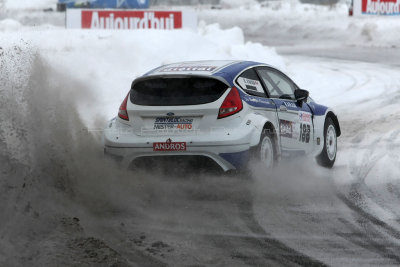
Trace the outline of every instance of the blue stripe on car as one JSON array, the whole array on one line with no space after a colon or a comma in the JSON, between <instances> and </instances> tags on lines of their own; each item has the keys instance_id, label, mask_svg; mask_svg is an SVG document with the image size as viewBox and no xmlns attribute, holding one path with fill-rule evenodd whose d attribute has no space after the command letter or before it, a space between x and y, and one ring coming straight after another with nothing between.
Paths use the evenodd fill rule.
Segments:
<instances>
[{"instance_id":1,"label":"blue stripe on car","mask_svg":"<svg viewBox=\"0 0 400 267\"><path fill-rule=\"evenodd\" d=\"M273 101L269 99L267 99L263 97L254 96L248 95L239 90L242 100L248 104L254 107L267 108L276 109L276 107Z\"/></svg>"},{"instance_id":2,"label":"blue stripe on car","mask_svg":"<svg viewBox=\"0 0 400 267\"><path fill-rule=\"evenodd\" d=\"M225 160L232 164L236 169L240 169L246 166L247 163L249 159L249 154L250 156L249 150L247 150L245 151L233 153L220 153L219 156L220 156Z\"/></svg>"},{"instance_id":3,"label":"blue stripe on car","mask_svg":"<svg viewBox=\"0 0 400 267\"><path fill-rule=\"evenodd\" d=\"M314 115L317 116L321 116L325 115L326 111L327 111L328 107L321 105L317 104L314 102L313 102L309 104L309 106L313 112Z\"/></svg>"}]
</instances>

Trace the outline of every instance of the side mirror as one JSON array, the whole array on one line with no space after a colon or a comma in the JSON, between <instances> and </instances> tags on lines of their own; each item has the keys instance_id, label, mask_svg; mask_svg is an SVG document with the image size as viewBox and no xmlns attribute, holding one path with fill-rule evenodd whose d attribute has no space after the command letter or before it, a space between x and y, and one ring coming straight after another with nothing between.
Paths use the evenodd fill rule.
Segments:
<instances>
[{"instance_id":1,"label":"side mirror","mask_svg":"<svg viewBox=\"0 0 400 267\"><path fill-rule=\"evenodd\" d=\"M301 89L297 89L294 91L295 99L300 102L302 101L306 102L309 96L309 92L306 90Z\"/></svg>"}]
</instances>

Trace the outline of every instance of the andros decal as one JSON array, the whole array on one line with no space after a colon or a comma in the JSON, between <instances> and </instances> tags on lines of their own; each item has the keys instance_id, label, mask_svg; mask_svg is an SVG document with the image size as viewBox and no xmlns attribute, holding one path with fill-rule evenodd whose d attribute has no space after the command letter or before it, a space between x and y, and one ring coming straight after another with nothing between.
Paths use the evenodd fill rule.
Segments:
<instances>
[{"instance_id":1,"label":"andros decal","mask_svg":"<svg viewBox=\"0 0 400 267\"><path fill-rule=\"evenodd\" d=\"M172 142L172 140L168 138L166 142L157 142L153 143L153 151L186 151L186 142Z\"/></svg>"}]
</instances>

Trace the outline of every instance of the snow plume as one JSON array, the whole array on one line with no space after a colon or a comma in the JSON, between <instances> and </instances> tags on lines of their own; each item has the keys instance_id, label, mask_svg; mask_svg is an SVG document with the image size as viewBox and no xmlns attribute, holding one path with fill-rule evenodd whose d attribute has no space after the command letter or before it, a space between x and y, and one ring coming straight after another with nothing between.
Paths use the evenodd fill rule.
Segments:
<instances>
[{"instance_id":1,"label":"snow plume","mask_svg":"<svg viewBox=\"0 0 400 267\"><path fill-rule=\"evenodd\" d=\"M101 147L94 137L86 131L75 106L82 99L90 98L90 91L84 86L67 75L53 70L49 63L44 60L38 50L25 42L20 42L12 46L3 48L0 52L1 66L0 79L1 83L0 106L0 180L2 217L0 221L1 236L0 245L0 266L29 265L33 262L38 265L55 265L60 263L56 250L58 246L65 247L59 236L70 235L70 242L74 242L75 238L86 238L78 224L79 219L71 219L75 216L78 217L82 209L95 210L99 205L106 209L113 206L113 200L108 199L108 192L113 192L113 176L107 174L108 161L102 159ZM113 262L118 261L118 256L110 250L109 254L115 257L108 259ZM53 236L43 243L44 236ZM46 252L37 254L37 250ZM63 258L69 262L68 256Z\"/></svg>"}]
</instances>

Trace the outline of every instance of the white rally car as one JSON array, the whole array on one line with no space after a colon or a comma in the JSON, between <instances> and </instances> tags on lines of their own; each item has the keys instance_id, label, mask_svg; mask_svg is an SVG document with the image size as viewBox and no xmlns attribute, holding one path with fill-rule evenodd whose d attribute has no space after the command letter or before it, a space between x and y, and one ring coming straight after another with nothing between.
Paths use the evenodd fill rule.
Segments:
<instances>
[{"instance_id":1,"label":"white rally car","mask_svg":"<svg viewBox=\"0 0 400 267\"><path fill-rule=\"evenodd\" d=\"M319 165L330 168L335 163L337 148L337 138L341 133L337 115L329 108L315 103L309 96L308 91L300 89L295 83L282 72L271 66L261 63L246 61L201 61L176 63L159 67L134 80L128 94L121 104L118 115L108 123L104 132L104 152L117 158L127 167L137 160L147 158L158 159L172 157L189 158L193 156L210 159L225 171L245 168L251 160L261 161L268 168L273 166L281 157L293 155L314 155Z\"/></svg>"}]
</instances>

